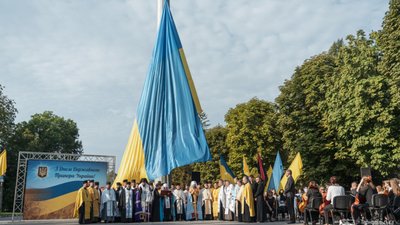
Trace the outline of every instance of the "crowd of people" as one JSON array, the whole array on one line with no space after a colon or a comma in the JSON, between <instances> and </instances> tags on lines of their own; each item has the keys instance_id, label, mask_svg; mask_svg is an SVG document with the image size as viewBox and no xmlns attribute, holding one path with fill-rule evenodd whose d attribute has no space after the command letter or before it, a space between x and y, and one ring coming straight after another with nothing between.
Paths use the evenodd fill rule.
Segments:
<instances>
[{"instance_id":1,"label":"crowd of people","mask_svg":"<svg viewBox=\"0 0 400 225\"><path fill-rule=\"evenodd\" d=\"M333 223L333 215L335 210L340 212L339 216L339 220L351 221L355 224L369 224L373 216L381 222L396 224L400 223L400 180L394 178L389 180L385 180L382 185L375 186L371 176L363 176L359 183L353 182L350 189L347 192L344 187L339 184L336 177L334 175L325 186L320 186L314 181L310 181L307 187L298 193L297 197L298 205L297 210L304 221L304 225L310 223L315 224L320 221L327 225ZM335 199L339 203L335 207ZM316 201L317 205L313 206ZM348 208L344 208L348 205Z\"/></svg>"},{"instance_id":2,"label":"crowd of people","mask_svg":"<svg viewBox=\"0 0 400 225\"><path fill-rule=\"evenodd\" d=\"M368 208L372 203L373 194L381 194L389 197L391 207L382 217L396 216L396 211L400 201L399 181L395 179L386 182L381 186L374 186L370 177L363 177L360 183L353 183L351 189L346 193L345 189L337 183L336 177L332 177L327 186L320 186L314 181L310 181L308 187L296 191L295 182L291 175L291 170L286 170L287 182L284 188L277 193L275 190L266 190L266 183L260 177L246 176L241 179L235 178L233 182L219 180L215 183L205 182L201 185L194 181L184 186L177 183L170 186L160 183L149 183L144 177L140 182L124 180L123 183L117 183L114 189L109 182L104 188L100 188L97 182L91 181L83 182L83 187L78 191L74 216L79 218L79 224L103 222L107 223L118 222L148 222L206 220L215 220L247 222L262 222L278 220L284 220L288 215L289 223L295 223L297 218L303 220L305 224L311 223L315 224L321 219L327 224L332 224L332 217L333 199L339 196L353 196L354 200L351 207L351 218L355 220L356 224L361 222L361 218L370 219ZM312 201L317 198L321 199L317 210L313 210Z\"/></svg>"}]
</instances>

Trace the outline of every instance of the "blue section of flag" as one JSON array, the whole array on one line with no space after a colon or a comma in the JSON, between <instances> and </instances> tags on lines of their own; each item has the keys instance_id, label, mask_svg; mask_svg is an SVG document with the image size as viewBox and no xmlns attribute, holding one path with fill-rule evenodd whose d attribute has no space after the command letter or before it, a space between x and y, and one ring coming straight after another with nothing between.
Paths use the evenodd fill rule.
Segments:
<instances>
[{"instance_id":1,"label":"blue section of flag","mask_svg":"<svg viewBox=\"0 0 400 225\"><path fill-rule=\"evenodd\" d=\"M171 14L167 3L165 4L158 34L149 69L139 104L137 115L137 119L140 136L142 140L143 148L145 159L145 167L148 178L153 181L156 178L170 173L175 168L197 162L202 162L211 160L211 156L199 116L198 116L179 50L182 46Z\"/></svg>"},{"instance_id":2,"label":"blue section of flag","mask_svg":"<svg viewBox=\"0 0 400 225\"><path fill-rule=\"evenodd\" d=\"M281 158L278 150L276 157L273 169L272 176L268 189L269 190L274 189L278 192L281 179L284 172L284 170Z\"/></svg>"},{"instance_id":3,"label":"blue section of flag","mask_svg":"<svg viewBox=\"0 0 400 225\"><path fill-rule=\"evenodd\" d=\"M54 198L76 191L81 187L82 187L82 181L70 181L72 182L68 182L50 187L41 189L27 189L26 191L30 192L32 194L31 201L42 201Z\"/></svg>"}]
</instances>

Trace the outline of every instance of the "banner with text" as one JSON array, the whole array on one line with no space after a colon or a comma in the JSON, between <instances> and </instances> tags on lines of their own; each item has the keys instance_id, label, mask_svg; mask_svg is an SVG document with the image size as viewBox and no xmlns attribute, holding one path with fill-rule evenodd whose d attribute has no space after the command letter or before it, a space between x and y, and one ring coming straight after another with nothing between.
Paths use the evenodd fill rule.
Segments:
<instances>
[{"instance_id":1,"label":"banner with text","mask_svg":"<svg viewBox=\"0 0 400 225\"><path fill-rule=\"evenodd\" d=\"M82 181L87 180L94 180L99 182L101 186L105 186L107 179L107 170L108 166L107 162L72 161L46 160L28 160L28 164L26 174L26 180L23 216L24 220L33 219L65 219L73 217L73 212L77 191L82 185Z\"/></svg>"}]
</instances>

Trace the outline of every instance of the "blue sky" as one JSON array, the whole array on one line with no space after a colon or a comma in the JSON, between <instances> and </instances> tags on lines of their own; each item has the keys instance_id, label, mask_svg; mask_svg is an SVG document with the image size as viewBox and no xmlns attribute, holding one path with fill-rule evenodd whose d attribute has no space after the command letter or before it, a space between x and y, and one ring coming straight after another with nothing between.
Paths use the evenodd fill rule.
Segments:
<instances>
[{"instance_id":1,"label":"blue sky","mask_svg":"<svg viewBox=\"0 0 400 225\"><path fill-rule=\"evenodd\" d=\"M156 35L156 0L86 0L82 1L66 0L0 0L0 84L5 86L5 93L14 100L19 111L17 121L28 120L32 114L50 110L61 116L75 120L78 124L85 153L115 155L120 162L135 115ZM388 7L388 0L205 0L171 0L171 8L187 58L202 106L212 124L224 123L224 115L228 109L255 96L272 102L278 95L280 86L305 59L328 49L332 42L362 29L368 32L380 29L383 16Z\"/></svg>"}]
</instances>

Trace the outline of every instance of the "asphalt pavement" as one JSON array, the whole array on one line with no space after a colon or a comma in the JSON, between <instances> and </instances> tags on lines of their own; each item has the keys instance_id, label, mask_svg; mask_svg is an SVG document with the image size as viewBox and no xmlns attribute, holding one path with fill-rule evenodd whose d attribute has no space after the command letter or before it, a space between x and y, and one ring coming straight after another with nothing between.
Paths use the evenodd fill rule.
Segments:
<instances>
[{"instance_id":1,"label":"asphalt pavement","mask_svg":"<svg viewBox=\"0 0 400 225\"><path fill-rule=\"evenodd\" d=\"M10 220L2 220L1 219L0 224L4 224L25 225L29 224L40 225L49 225L53 224L62 225L78 224L78 220L30 220L28 221L16 220L13 222ZM242 225L247 223L232 222L224 221L184 221L182 222L158 222L152 223L154 222L143 223L141 224L152 225L178 225L182 224L187 225L194 224L192 225L203 224L208 224L213 225L211 224L230 225ZM273 225L286 225L288 221L277 221L273 222L267 222L264 224ZM126 223L111 223L114 224L118 224L122 225L122 224L126 225ZM96 223L99 224L104 224L102 223ZM135 224L137 223L132 223ZM300 224L299 222L298 225Z\"/></svg>"}]
</instances>

